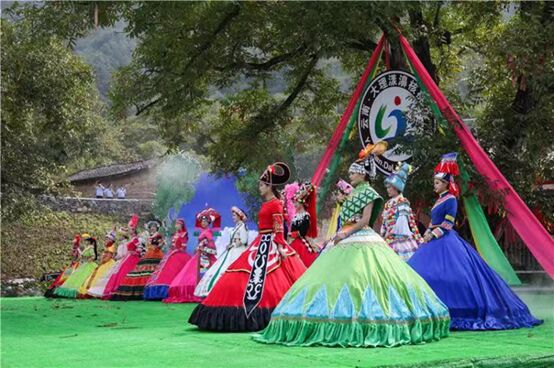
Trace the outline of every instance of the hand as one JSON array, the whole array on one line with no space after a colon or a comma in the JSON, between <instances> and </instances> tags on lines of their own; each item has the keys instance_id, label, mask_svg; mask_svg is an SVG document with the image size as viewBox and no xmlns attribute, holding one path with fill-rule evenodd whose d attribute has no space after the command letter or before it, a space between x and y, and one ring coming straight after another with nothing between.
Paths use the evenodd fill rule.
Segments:
<instances>
[{"instance_id":1,"label":"hand","mask_svg":"<svg viewBox=\"0 0 554 368\"><path fill-rule=\"evenodd\" d=\"M431 233L426 233L423 238L424 242L425 242L427 243L433 239L433 235L432 237Z\"/></svg>"},{"instance_id":2,"label":"hand","mask_svg":"<svg viewBox=\"0 0 554 368\"><path fill-rule=\"evenodd\" d=\"M288 258L287 257L287 255L284 249L280 246L278 247L278 251L282 259Z\"/></svg>"},{"instance_id":3,"label":"hand","mask_svg":"<svg viewBox=\"0 0 554 368\"><path fill-rule=\"evenodd\" d=\"M348 237L349 234L346 232L340 231L335 235L335 239L333 240L342 240Z\"/></svg>"}]
</instances>

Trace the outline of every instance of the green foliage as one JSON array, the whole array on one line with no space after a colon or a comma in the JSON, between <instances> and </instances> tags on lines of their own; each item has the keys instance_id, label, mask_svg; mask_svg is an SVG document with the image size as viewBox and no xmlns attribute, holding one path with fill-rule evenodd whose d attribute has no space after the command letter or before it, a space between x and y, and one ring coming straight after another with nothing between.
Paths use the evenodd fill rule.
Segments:
<instances>
[{"instance_id":1,"label":"green foliage","mask_svg":"<svg viewBox=\"0 0 554 368\"><path fill-rule=\"evenodd\" d=\"M182 154L178 154L169 157L160 165L157 175L157 186L156 193L153 205L153 211L156 216L161 219L165 218L170 208L173 207L177 210L182 203L191 200L194 193L194 186L198 179L201 172L201 163L189 155Z\"/></svg>"},{"instance_id":2,"label":"green foliage","mask_svg":"<svg viewBox=\"0 0 554 368\"><path fill-rule=\"evenodd\" d=\"M38 279L46 272L57 271L68 265L71 260L71 242L75 234L87 232L99 239L99 249L102 250L104 235L115 226L121 226L126 223L127 219L104 215L92 214L71 214L64 212L54 212L44 208L32 213L26 213L17 220L9 223L4 223L1 230L2 243L1 256L2 277L33 277Z\"/></svg>"},{"instance_id":3,"label":"green foliage","mask_svg":"<svg viewBox=\"0 0 554 368\"><path fill-rule=\"evenodd\" d=\"M1 58L3 67L2 81L2 215L7 217L16 216L25 209L19 203L30 203L27 196L57 189L67 171L78 163L101 163L110 156L117 156L117 152L111 149L113 141L107 124L100 115L102 108L99 102L94 83L94 78L91 68L74 55L57 38L43 38L35 35L29 22L21 21L14 23L5 20L2 25L2 43Z\"/></svg>"},{"instance_id":4,"label":"green foliage","mask_svg":"<svg viewBox=\"0 0 554 368\"><path fill-rule=\"evenodd\" d=\"M113 26L118 19L128 24L124 31L138 42L131 63L116 72L110 93L112 116L132 125L144 120L158 127L157 133L172 150L187 148L207 156L215 171L237 172L243 169L249 174L238 182L248 192L256 196L255 177L271 162L281 159L290 163L295 173L307 178L314 161L327 143L350 91L348 80L356 80L375 46L376 37L385 30L391 39L393 67L406 68L405 60L399 52L394 26L398 26L410 41L419 57L462 117L478 118L473 127L479 140L508 179L531 205L539 207L550 217L553 211L545 196L531 190L537 179L552 179L552 115L553 107L552 2L444 2L181 2L47 3L42 6L26 5L18 12L30 20L34 33L52 35L70 42L92 31L91 10L98 10L100 27ZM409 195L414 201L432 198L430 178L432 168L442 153L460 148L449 127L445 127L445 135L437 134L433 125L429 121L408 149L414 151L414 162L419 168L410 180ZM136 143L140 155L150 155L163 150L154 138ZM360 145L354 136L341 163L342 174ZM137 122L126 120L130 113L139 115Z\"/></svg>"}]
</instances>

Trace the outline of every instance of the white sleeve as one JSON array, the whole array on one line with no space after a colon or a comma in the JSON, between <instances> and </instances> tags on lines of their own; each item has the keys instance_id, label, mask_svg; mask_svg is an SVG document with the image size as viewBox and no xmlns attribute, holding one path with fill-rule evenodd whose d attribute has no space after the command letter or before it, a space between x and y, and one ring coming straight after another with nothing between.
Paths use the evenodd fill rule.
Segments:
<instances>
[{"instance_id":1,"label":"white sleeve","mask_svg":"<svg viewBox=\"0 0 554 368\"><path fill-rule=\"evenodd\" d=\"M412 236L413 234L410 228L409 223L409 217L410 209L406 204L402 204L398 206L397 213L398 217L394 226L393 225L392 233L396 235Z\"/></svg>"}]
</instances>

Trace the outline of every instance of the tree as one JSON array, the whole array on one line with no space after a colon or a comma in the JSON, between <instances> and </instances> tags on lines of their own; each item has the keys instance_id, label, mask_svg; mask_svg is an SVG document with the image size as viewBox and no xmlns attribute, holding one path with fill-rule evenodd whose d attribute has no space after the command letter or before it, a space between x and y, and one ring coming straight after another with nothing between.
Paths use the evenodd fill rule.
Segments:
<instances>
[{"instance_id":1,"label":"tree","mask_svg":"<svg viewBox=\"0 0 554 368\"><path fill-rule=\"evenodd\" d=\"M18 215L34 195L54 190L63 179L65 172L78 163L100 163L108 157L118 155L110 148L114 146L114 139L101 115L102 107L99 103L91 68L67 49L62 41L54 37L45 38L34 35L30 22L21 20L15 23L3 20L1 37L2 41L1 61L3 66L2 76L2 212L8 219Z\"/></svg>"},{"instance_id":2,"label":"tree","mask_svg":"<svg viewBox=\"0 0 554 368\"><path fill-rule=\"evenodd\" d=\"M482 144L524 197L543 208L546 204L530 191L535 181L535 174L551 179L551 145L546 141L552 128L546 119L552 115L551 50L552 5L548 2L523 3L516 9L499 2L441 2L174 2L104 3L100 11L105 26L120 18L127 23L126 33L138 41L132 62L117 73L111 93L113 115L124 119L128 113L153 116L170 147L194 147L197 152L207 155L215 170L237 173L242 167L252 173L262 171L270 161L281 159L293 162L292 158L301 154L312 155L325 145L335 125L347 93L332 72L334 65L338 65L353 78L357 77L374 47L378 35L384 31L391 41L391 64L398 68L407 68L396 41L396 26L410 39L419 57L463 117L478 117L475 128ZM33 19L36 29L70 40L81 37L93 28L90 11L92 5L51 3L39 7L30 7L22 13ZM446 135L429 140L424 137L412 145L420 170L411 180L415 188L428 185L430 167L445 149L456 148L455 140L446 126ZM510 155L504 148L507 141L519 150L520 155ZM427 190L412 193L416 200L430 195ZM514 138L514 133L523 131L526 138ZM511 86L512 73L519 87ZM351 158L345 156L344 167Z\"/></svg>"}]
</instances>

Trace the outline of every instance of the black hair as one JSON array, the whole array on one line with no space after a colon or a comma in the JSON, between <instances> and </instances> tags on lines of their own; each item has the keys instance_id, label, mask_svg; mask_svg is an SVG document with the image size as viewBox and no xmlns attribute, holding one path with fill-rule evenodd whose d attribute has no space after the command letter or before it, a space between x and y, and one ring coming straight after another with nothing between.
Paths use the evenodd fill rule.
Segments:
<instances>
[{"instance_id":1,"label":"black hair","mask_svg":"<svg viewBox=\"0 0 554 368\"><path fill-rule=\"evenodd\" d=\"M93 245L94 255L94 260L95 262L98 258L98 255L97 242L96 238L93 237L85 239Z\"/></svg>"},{"instance_id":2,"label":"black hair","mask_svg":"<svg viewBox=\"0 0 554 368\"><path fill-rule=\"evenodd\" d=\"M281 199L281 194L279 190L276 186L271 186L271 190L274 195L277 199Z\"/></svg>"}]
</instances>

